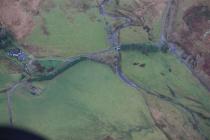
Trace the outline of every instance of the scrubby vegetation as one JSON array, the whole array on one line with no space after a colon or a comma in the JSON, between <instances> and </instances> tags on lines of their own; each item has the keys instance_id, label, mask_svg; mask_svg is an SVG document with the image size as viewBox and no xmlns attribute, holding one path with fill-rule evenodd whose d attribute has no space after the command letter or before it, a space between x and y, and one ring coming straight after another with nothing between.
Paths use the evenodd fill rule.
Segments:
<instances>
[{"instance_id":1,"label":"scrubby vegetation","mask_svg":"<svg viewBox=\"0 0 210 140\"><path fill-rule=\"evenodd\" d=\"M5 27L1 26L0 27L0 49L4 49L8 47L11 47L13 45L14 39L14 38L11 32L6 29Z\"/></svg>"}]
</instances>

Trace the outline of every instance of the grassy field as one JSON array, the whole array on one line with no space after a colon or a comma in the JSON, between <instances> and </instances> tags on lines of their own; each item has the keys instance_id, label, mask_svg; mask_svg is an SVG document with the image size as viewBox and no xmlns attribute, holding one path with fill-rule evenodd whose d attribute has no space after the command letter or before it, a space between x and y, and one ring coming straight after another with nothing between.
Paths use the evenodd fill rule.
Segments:
<instances>
[{"instance_id":1,"label":"grassy field","mask_svg":"<svg viewBox=\"0 0 210 140\"><path fill-rule=\"evenodd\" d=\"M10 70L8 65L10 64L7 64L7 61L0 60L0 90L4 90L4 89L9 87L13 82L17 82L20 78L20 74L19 74L15 72ZM8 120L7 102L7 99L4 93L1 93L0 98L0 125L2 125L7 124Z\"/></svg>"},{"instance_id":2,"label":"grassy field","mask_svg":"<svg viewBox=\"0 0 210 140\"><path fill-rule=\"evenodd\" d=\"M19 74L16 72L9 70L8 71L9 67L9 64L6 64L9 62L2 60L0 60L0 78L1 76L0 81L0 90L5 88L11 84L12 82L16 81L20 78L20 74Z\"/></svg>"},{"instance_id":3,"label":"grassy field","mask_svg":"<svg viewBox=\"0 0 210 140\"><path fill-rule=\"evenodd\" d=\"M3 73L6 72L1 70L0 73L1 78L0 81L0 89L2 89L6 87L8 84L9 86L9 82L10 84L12 80L13 82L13 77L11 75Z\"/></svg>"},{"instance_id":4,"label":"grassy field","mask_svg":"<svg viewBox=\"0 0 210 140\"><path fill-rule=\"evenodd\" d=\"M185 65L181 63L172 55L159 52L157 53L151 53L148 55L144 55L140 52L134 51L126 51L122 53L122 68L126 75L135 82L140 85L150 90L157 92L162 95L171 98L174 102L179 103L193 111L198 112L207 116L210 116L210 102L209 104L210 97L209 93L192 74L186 67ZM181 126L184 121L187 125L186 117L190 116L188 113L177 107L172 105L168 105L164 106L164 104L169 104L160 101L154 97L148 97L148 104L157 110L158 110L164 114L168 114L166 118L170 119L166 122L169 122L179 129L182 130ZM208 130L210 130L207 123L205 119L200 119L203 120L199 124L202 131L208 136L209 136ZM173 110L177 110L177 108L179 113L174 114ZM178 134L182 134L182 131L177 132ZM173 134L171 130L167 133ZM142 63L145 67L141 67ZM186 132L189 128L185 128ZM134 64L139 62L139 65Z\"/></svg>"},{"instance_id":5,"label":"grassy field","mask_svg":"<svg viewBox=\"0 0 210 140\"><path fill-rule=\"evenodd\" d=\"M118 79L109 68L103 65L88 61L86 61L78 64L51 81L43 83L41 83L44 88L43 94L39 96L33 96L23 89L18 89L13 98L13 107L14 111L15 125L21 127L29 129L52 139L58 139L65 140L69 139L76 140L103 140L105 137L110 136L114 138L119 138L123 140L137 140L141 137L145 137L145 140L155 138L160 140L164 140L165 138L161 132L156 128L153 122L141 93L139 93L133 89L128 87Z\"/></svg>"},{"instance_id":6,"label":"grassy field","mask_svg":"<svg viewBox=\"0 0 210 140\"><path fill-rule=\"evenodd\" d=\"M161 26L159 21L158 20L160 20L161 19L157 19L156 23L155 21L153 24L151 35L152 41L151 41L148 39L149 37L147 33L141 28L143 27L137 27L133 26L128 28L126 28L120 31L120 40L122 44L140 43L145 43L158 42L160 37L160 30Z\"/></svg>"},{"instance_id":7,"label":"grassy field","mask_svg":"<svg viewBox=\"0 0 210 140\"><path fill-rule=\"evenodd\" d=\"M7 99L5 95L0 95L0 125L4 125L8 124L9 119L8 115L7 106Z\"/></svg>"},{"instance_id":8,"label":"grassy field","mask_svg":"<svg viewBox=\"0 0 210 140\"><path fill-rule=\"evenodd\" d=\"M69 56L76 55L84 53L92 52L104 49L108 47L106 33L105 29L105 24L103 20L100 16L97 8L91 7L85 11L78 11L80 5L75 5L79 7L70 6L76 2L72 1L62 0L63 1L55 0L51 2L55 5L49 9L51 10L47 11L46 12L46 8L42 8L40 16L36 17L36 22L37 20L36 26L33 32L25 39L25 43L34 47L41 47L43 51L40 55L46 56L54 54L60 56ZM87 6L94 6L93 4ZM84 1L80 3L85 3ZM38 54L33 54L36 55Z\"/></svg>"},{"instance_id":9,"label":"grassy field","mask_svg":"<svg viewBox=\"0 0 210 140\"><path fill-rule=\"evenodd\" d=\"M188 96L199 99L200 100L208 102L206 98L207 97L209 98L210 96L208 92L191 73L190 71L173 56L172 55L159 52L157 53L152 53L148 55L143 55L143 54L139 52L129 51L125 51L127 52L122 52L122 67L124 71L128 76L131 79L140 84L142 84L148 87L149 88L159 91L159 92L170 96L170 93L167 87L167 85L173 88L174 90L177 94L178 97L179 95L183 96ZM145 64L145 67L142 67L133 65L134 62L141 64Z\"/></svg>"},{"instance_id":10,"label":"grassy field","mask_svg":"<svg viewBox=\"0 0 210 140\"><path fill-rule=\"evenodd\" d=\"M148 40L148 36L147 33L141 28L143 27L129 27L131 28L126 28L120 31L120 40L122 44L129 44L134 43L136 44L144 42L146 43L151 41Z\"/></svg>"}]
</instances>

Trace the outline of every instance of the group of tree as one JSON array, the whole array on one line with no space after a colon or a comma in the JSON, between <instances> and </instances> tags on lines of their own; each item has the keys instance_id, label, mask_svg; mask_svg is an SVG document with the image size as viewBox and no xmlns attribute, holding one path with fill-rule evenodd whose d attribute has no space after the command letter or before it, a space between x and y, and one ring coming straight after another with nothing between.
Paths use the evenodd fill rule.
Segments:
<instances>
[{"instance_id":1,"label":"group of tree","mask_svg":"<svg viewBox=\"0 0 210 140\"><path fill-rule=\"evenodd\" d=\"M158 47L155 46L151 44L124 44L122 45L121 46L121 50L125 50L124 51L128 50L132 50L139 51L146 55L150 53L158 52L159 51Z\"/></svg>"},{"instance_id":2,"label":"group of tree","mask_svg":"<svg viewBox=\"0 0 210 140\"><path fill-rule=\"evenodd\" d=\"M11 32L9 31L4 27L0 25L0 49L4 49L8 47L12 46L13 42L14 42L14 38Z\"/></svg>"}]
</instances>

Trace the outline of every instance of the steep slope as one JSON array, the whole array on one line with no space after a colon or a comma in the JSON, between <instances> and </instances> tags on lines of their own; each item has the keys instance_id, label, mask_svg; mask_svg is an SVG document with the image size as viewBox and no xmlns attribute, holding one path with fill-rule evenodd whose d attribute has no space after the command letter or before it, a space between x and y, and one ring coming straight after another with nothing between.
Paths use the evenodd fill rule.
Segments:
<instances>
[{"instance_id":1,"label":"steep slope","mask_svg":"<svg viewBox=\"0 0 210 140\"><path fill-rule=\"evenodd\" d=\"M183 51L181 54L181 58L186 62L198 78L209 88L210 88L210 53L210 3L209 1L201 0L186 0L182 1L178 0L173 0L176 5L176 11L170 21L171 24L167 31L167 38L169 41L174 43L178 45ZM171 16L173 15L168 15Z\"/></svg>"}]
</instances>

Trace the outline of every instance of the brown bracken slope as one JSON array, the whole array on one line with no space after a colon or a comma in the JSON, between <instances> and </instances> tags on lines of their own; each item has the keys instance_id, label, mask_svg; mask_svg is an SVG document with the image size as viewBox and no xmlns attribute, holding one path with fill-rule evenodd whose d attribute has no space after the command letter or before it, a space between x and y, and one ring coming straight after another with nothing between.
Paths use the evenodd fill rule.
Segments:
<instances>
[{"instance_id":1,"label":"brown bracken slope","mask_svg":"<svg viewBox=\"0 0 210 140\"><path fill-rule=\"evenodd\" d=\"M34 23L33 20L33 16L37 14L38 14L38 8L40 4L41 0L0 0L0 21L1 25L7 26L15 35L17 39L21 39L24 37L33 30Z\"/></svg>"},{"instance_id":2,"label":"brown bracken slope","mask_svg":"<svg viewBox=\"0 0 210 140\"><path fill-rule=\"evenodd\" d=\"M184 50L184 52L182 56L191 67L196 76L210 89L210 1L200 0L185 0L183 1L179 0L175 0L177 4L177 10L176 15L173 22L173 26L168 36L168 38L170 41L175 43Z\"/></svg>"}]
</instances>

